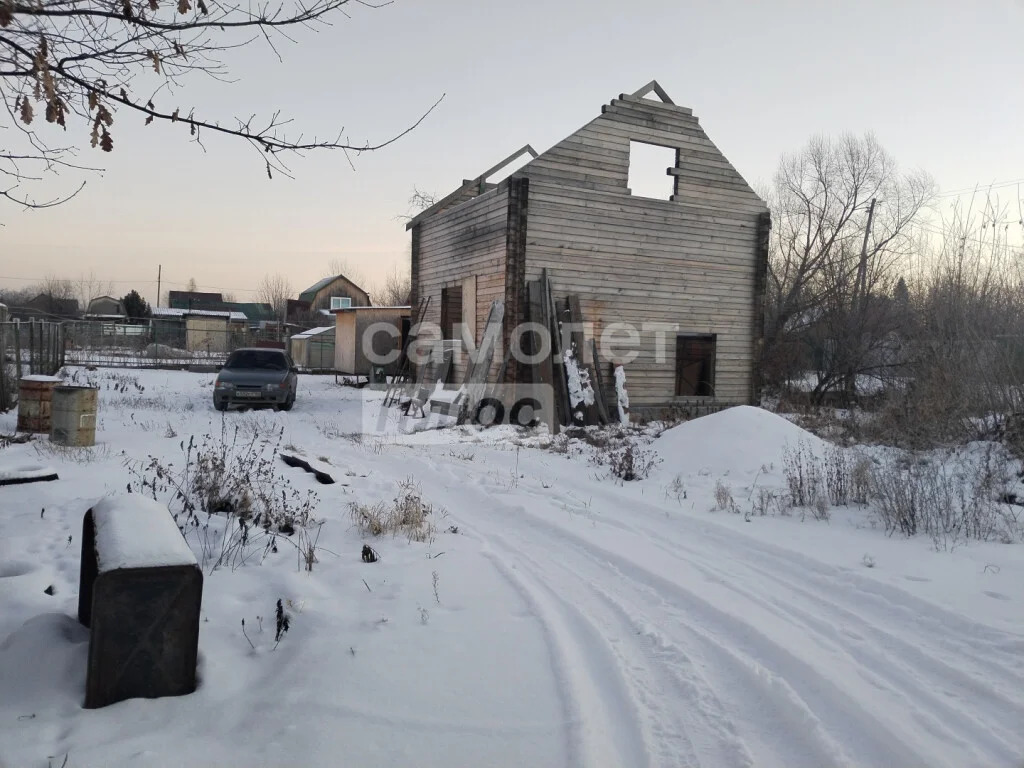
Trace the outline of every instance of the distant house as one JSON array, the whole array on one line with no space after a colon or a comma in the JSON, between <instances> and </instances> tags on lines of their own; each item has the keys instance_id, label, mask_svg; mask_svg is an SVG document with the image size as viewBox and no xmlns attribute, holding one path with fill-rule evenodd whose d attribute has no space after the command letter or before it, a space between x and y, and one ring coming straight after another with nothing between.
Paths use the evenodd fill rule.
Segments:
<instances>
[{"instance_id":1,"label":"distant house","mask_svg":"<svg viewBox=\"0 0 1024 768\"><path fill-rule=\"evenodd\" d=\"M243 313L224 311L194 310L170 308L153 308L152 315L153 339L155 343L194 352L225 353L237 346L236 341L242 338L248 325L247 319Z\"/></svg>"},{"instance_id":2,"label":"distant house","mask_svg":"<svg viewBox=\"0 0 1024 768\"><path fill-rule=\"evenodd\" d=\"M80 309L78 299L70 299L56 298L46 293L40 293L31 300L19 306L9 306L10 317L21 319L29 319L33 318L55 320L71 320L80 318Z\"/></svg>"},{"instance_id":3,"label":"distant house","mask_svg":"<svg viewBox=\"0 0 1024 768\"><path fill-rule=\"evenodd\" d=\"M290 321L313 315L318 315L320 310L330 311L352 307L369 307L371 303L368 293L341 274L324 278L308 288L300 294L297 301L290 300L288 304L288 317Z\"/></svg>"},{"instance_id":4,"label":"distant house","mask_svg":"<svg viewBox=\"0 0 1024 768\"><path fill-rule=\"evenodd\" d=\"M260 302L233 302L225 301L221 293L192 292L188 291L170 291L168 296L169 300L169 308L179 310L192 310L214 312L229 312L245 314L249 327L254 329L263 328L268 324L274 324L279 320L271 304Z\"/></svg>"},{"instance_id":5,"label":"distant house","mask_svg":"<svg viewBox=\"0 0 1024 768\"><path fill-rule=\"evenodd\" d=\"M127 312L123 302L119 299L109 296L100 296L90 300L84 318L88 320L122 321L127 318Z\"/></svg>"},{"instance_id":6,"label":"distant house","mask_svg":"<svg viewBox=\"0 0 1024 768\"><path fill-rule=\"evenodd\" d=\"M221 293L189 291L177 291L173 290L168 292L168 300L170 308L183 309L188 309L192 308L201 309L203 304L219 303L223 303L223 297Z\"/></svg>"}]
</instances>

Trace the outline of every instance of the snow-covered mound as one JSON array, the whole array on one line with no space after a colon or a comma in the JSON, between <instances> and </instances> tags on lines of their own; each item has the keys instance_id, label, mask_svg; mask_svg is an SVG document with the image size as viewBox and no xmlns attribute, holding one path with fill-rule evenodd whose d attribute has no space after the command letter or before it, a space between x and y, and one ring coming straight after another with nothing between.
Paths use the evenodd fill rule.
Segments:
<instances>
[{"instance_id":1,"label":"snow-covered mound","mask_svg":"<svg viewBox=\"0 0 1024 768\"><path fill-rule=\"evenodd\" d=\"M724 474L756 473L763 466L780 468L786 448L796 450L802 442L815 454L820 456L829 444L782 417L760 408L749 406L739 406L692 420L666 431L652 444L663 460L661 467L662 472L693 474L697 473Z\"/></svg>"}]
</instances>

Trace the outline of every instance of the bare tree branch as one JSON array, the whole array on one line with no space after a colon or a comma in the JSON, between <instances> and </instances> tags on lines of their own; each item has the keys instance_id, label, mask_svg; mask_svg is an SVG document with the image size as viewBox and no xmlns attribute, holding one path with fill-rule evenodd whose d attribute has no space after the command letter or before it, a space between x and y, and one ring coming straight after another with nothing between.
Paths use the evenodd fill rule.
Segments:
<instances>
[{"instance_id":1,"label":"bare tree branch","mask_svg":"<svg viewBox=\"0 0 1024 768\"><path fill-rule=\"evenodd\" d=\"M0 113L0 131L18 129L0 136L0 174L14 181L0 193L6 199L38 207L58 204L80 192L81 184L70 194L45 196L45 203L36 203L17 186L42 181L61 170L96 170L67 160L74 152L73 146L53 148L40 137L43 121L66 132L76 124L94 149L113 151L115 115L121 110L137 113L147 125L156 120L180 124L204 151L203 131L245 141L258 151L268 176L291 173L283 157L321 150L341 150L351 165L351 156L388 147L420 125L442 101L443 94L410 125L382 140L356 142L347 137L344 127L323 138L290 131L291 121L275 110L261 120L255 114L225 122L221 118L200 114L193 108L167 102L163 91L171 86L182 89L191 76L200 74L224 81L230 79L223 55L263 38L276 58L282 58L277 41L297 42L288 30L324 28L351 3L373 9L381 6L356 0L284 0L243 5L211 0L0 0L0 96L6 116ZM25 173L24 163L39 163L41 173Z\"/></svg>"}]
</instances>

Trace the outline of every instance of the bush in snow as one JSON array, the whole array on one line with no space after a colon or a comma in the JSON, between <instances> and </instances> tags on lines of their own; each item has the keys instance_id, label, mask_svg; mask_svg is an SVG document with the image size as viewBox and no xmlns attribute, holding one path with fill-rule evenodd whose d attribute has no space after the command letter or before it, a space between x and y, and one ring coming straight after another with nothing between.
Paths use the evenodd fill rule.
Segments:
<instances>
[{"instance_id":1,"label":"bush in snow","mask_svg":"<svg viewBox=\"0 0 1024 768\"><path fill-rule=\"evenodd\" d=\"M641 447L634 441L627 441L624 446L611 450L607 456L607 464L612 475L622 481L632 481L645 479L656 465L660 464L662 460L655 452L647 450Z\"/></svg>"},{"instance_id":2,"label":"bush in snow","mask_svg":"<svg viewBox=\"0 0 1024 768\"><path fill-rule=\"evenodd\" d=\"M285 540L299 530L301 543L296 545L309 570L315 560L315 543L303 534L312 523L312 514L319 497L312 491L300 492L278 470L276 458L283 430L274 429L265 435L256 430L244 438L238 426L229 432L225 421L218 435L206 434L197 442L194 436L180 442L183 458L180 466L149 456L145 462L126 458L125 464L132 477L127 490L146 495L167 504L185 537L199 544L201 565L213 569L225 565L236 567L243 564L258 550L274 551L282 533Z\"/></svg>"},{"instance_id":3,"label":"bush in snow","mask_svg":"<svg viewBox=\"0 0 1024 768\"><path fill-rule=\"evenodd\" d=\"M784 473L789 491L790 501L793 506L805 508L811 507L822 494L822 472L817 458L807 443L800 441L796 448L785 447L783 454Z\"/></svg>"},{"instance_id":4,"label":"bush in snow","mask_svg":"<svg viewBox=\"0 0 1024 768\"><path fill-rule=\"evenodd\" d=\"M876 513L889 534L898 532L908 536L924 534L932 538L937 549L949 549L968 539L1001 541L1009 543L1022 536L1021 516L1013 506L1003 503L1011 474L1009 458L994 444L986 447L979 456L965 456L961 451L952 451L929 460L911 454L907 457L897 456L882 464L872 472L872 497Z\"/></svg>"},{"instance_id":5,"label":"bush in snow","mask_svg":"<svg viewBox=\"0 0 1024 768\"><path fill-rule=\"evenodd\" d=\"M726 510L738 512L737 508L730 489L720 480L716 482L714 494L717 509L721 511Z\"/></svg>"},{"instance_id":6,"label":"bush in snow","mask_svg":"<svg viewBox=\"0 0 1024 768\"><path fill-rule=\"evenodd\" d=\"M420 486L411 478L398 483L399 492L391 503L379 502L373 505L355 503L351 504L351 516L354 523L364 536L377 537L388 534L395 536L401 533L411 542L432 542L437 531L433 522L434 508L423 501Z\"/></svg>"}]
</instances>

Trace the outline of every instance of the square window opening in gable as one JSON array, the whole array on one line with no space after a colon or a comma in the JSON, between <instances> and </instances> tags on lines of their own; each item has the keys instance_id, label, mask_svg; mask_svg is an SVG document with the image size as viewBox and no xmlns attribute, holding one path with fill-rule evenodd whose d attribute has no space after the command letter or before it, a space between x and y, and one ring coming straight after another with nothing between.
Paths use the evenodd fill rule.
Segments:
<instances>
[{"instance_id":1,"label":"square window opening in gable","mask_svg":"<svg viewBox=\"0 0 1024 768\"><path fill-rule=\"evenodd\" d=\"M675 395L683 397L714 397L715 393L714 383L716 358L716 335L681 335L677 337L676 352L676 380Z\"/></svg>"},{"instance_id":2,"label":"square window opening in gable","mask_svg":"<svg viewBox=\"0 0 1024 768\"><path fill-rule=\"evenodd\" d=\"M655 199L670 200L675 190L675 177L668 174L668 169L677 166L677 149L670 147L630 140L629 145L629 158L628 187L631 194L635 196Z\"/></svg>"}]
</instances>

